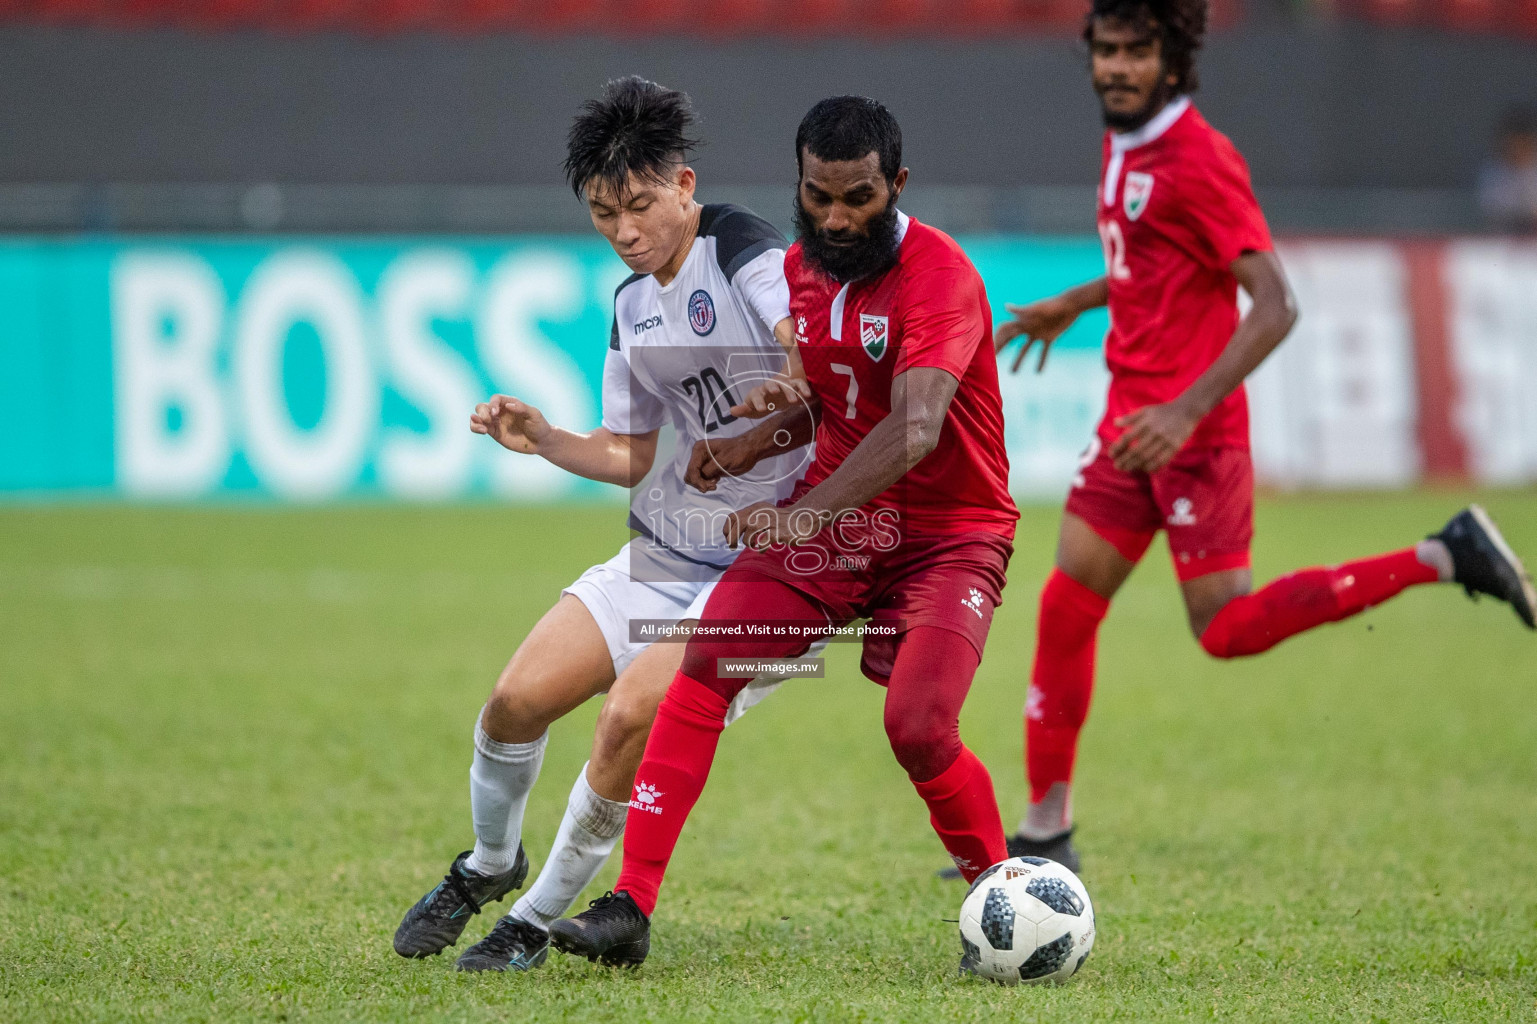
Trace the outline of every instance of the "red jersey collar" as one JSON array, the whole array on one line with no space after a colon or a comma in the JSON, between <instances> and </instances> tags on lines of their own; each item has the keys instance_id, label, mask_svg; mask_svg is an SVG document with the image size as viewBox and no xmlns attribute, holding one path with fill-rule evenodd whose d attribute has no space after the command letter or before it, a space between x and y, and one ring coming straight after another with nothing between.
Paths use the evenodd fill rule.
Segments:
<instances>
[{"instance_id":1,"label":"red jersey collar","mask_svg":"<svg viewBox=\"0 0 1537 1024\"><path fill-rule=\"evenodd\" d=\"M1122 153L1151 143L1162 137L1192 106L1190 98L1182 95L1172 101L1161 111L1140 128L1130 132L1122 133L1110 132L1110 142L1113 152Z\"/></svg>"}]
</instances>

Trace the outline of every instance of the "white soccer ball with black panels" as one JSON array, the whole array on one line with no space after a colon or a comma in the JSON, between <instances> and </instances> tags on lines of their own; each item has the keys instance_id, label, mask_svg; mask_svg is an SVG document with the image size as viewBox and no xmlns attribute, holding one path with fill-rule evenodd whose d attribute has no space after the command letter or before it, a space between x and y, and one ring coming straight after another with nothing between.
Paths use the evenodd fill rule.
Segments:
<instances>
[{"instance_id":1,"label":"white soccer ball with black panels","mask_svg":"<svg viewBox=\"0 0 1537 1024\"><path fill-rule=\"evenodd\" d=\"M1065 982L1075 974L1091 951L1095 935L1094 912L1088 893L1076 874L1059 864L1037 857L1015 857L987 868L971 885L960 911L960 931L963 950L961 971L1004 984Z\"/></svg>"}]
</instances>

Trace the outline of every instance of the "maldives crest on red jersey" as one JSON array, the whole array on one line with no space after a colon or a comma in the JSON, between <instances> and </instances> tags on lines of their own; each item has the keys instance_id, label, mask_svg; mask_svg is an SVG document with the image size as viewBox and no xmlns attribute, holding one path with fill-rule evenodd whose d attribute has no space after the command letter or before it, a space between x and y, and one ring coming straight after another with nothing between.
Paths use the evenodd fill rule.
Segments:
<instances>
[{"instance_id":1,"label":"maldives crest on red jersey","mask_svg":"<svg viewBox=\"0 0 1537 1024\"><path fill-rule=\"evenodd\" d=\"M861 313L860 329L861 342L868 356L874 361L879 362L887 351L888 345L888 317Z\"/></svg>"},{"instance_id":2,"label":"maldives crest on red jersey","mask_svg":"<svg viewBox=\"0 0 1537 1024\"><path fill-rule=\"evenodd\" d=\"M1146 209L1155 184L1154 177L1147 173L1133 171L1126 173L1124 185L1124 209L1127 217L1133 221L1137 221Z\"/></svg>"}]
</instances>

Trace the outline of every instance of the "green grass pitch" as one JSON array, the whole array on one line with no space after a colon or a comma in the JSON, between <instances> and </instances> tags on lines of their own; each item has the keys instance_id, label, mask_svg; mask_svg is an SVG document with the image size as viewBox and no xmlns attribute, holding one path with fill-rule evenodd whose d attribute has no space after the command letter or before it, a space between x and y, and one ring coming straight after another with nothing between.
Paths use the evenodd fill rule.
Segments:
<instances>
[{"instance_id":1,"label":"green grass pitch","mask_svg":"<svg viewBox=\"0 0 1537 1024\"><path fill-rule=\"evenodd\" d=\"M1082 755L1077 801L1086 881L1098 906L1099 940L1080 977L1064 989L1004 989L957 977L959 885L933 877L946 859L880 730L880 691L857 675L853 648L835 649L826 681L795 681L725 734L713 779L682 839L654 926L653 956L639 972L616 973L558 956L531 976L457 975L450 957L406 963L389 948L398 918L471 840L466 781L473 716L513 647L562 586L624 539L618 510L355 507L310 510L11 507L0 511L0 1020L241 1020L666 1021L1537 1020L1537 642L1505 608L1433 586L1239 664L1209 661L1189 637L1161 543L1118 600L1102 632L1100 684ZM1054 545L1057 510L1026 509L1010 586L963 721L964 737L993 769L1008 826L1023 809L1020 714L1033 642L1034 603ZM1402 546L1439 526L1467 494L1270 498L1258 509L1257 576ZM537 867L590 741L596 701L556 726L525 834ZM1537 492L1485 495L1517 550L1537 559ZM490 915L474 920L460 949L490 927Z\"/></svg>"}]
</instances>

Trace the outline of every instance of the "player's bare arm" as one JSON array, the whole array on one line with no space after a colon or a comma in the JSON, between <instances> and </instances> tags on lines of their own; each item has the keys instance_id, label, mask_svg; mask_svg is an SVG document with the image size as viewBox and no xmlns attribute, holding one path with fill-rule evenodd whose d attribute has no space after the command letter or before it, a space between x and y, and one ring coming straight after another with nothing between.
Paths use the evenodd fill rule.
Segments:
<instances>
[{"instance_id":1,"label":"player's bare arm","mask_svg":"<svg viewBox=\"0 0 1537 1024\"><path fill-rule=\"evenodd\" d=\"M949 406L960 381L945 370L929 367L916 367L896 376L892 382L891 413L874 426L832 474L793 505L781 509L763 502L731 514L725 526L726 539L733 547L741 543L760 549L778 544L803 542L813 536L841 512L857 509L893 485L937 447Z\"/></svg>"},{"instance_id":2,"label":"player's bare arm","mask_svg":"<svg viewBox=\"0 0 1537 1024\"><path fill-rule=\"evenodd\" d=\"M762 418L779 411L786 411L798 405L815 408L817 401L805 379L805 374L797 348L791 319L787 317L774 326L775 339L785 351L787 362L781 374L754 387L739 404L731 408L730 413L737 418Z\"/></svg>"},{"instance_id":3,"label":"player's bare arm","mask_svg":"<svg viewBox=\"0 0 1537 1024\"><path fill-rule=\"evenodd\" d=\"M749 472L763 460L787 453L811 443L815 435L814 405L807 399L801 398L794 401L769 401L771 418L765 419L751 430L734 437L695 442L685 476L685 484L706 493L716 490L721 477L737 476ZM751 396L742 405L733 407L732 414L737 417L754 416L745 407ZM751 393L756 396L763 386Z\"/></svg>"},{"instance_id":4,"label":"player's bare arm","mask_svg":"<svg viewBox=\"0 0 1537 1024\"><path fill-rule=\"evenodd\" d=\"M776 340L786 354L787 363L784 376L804 382L805 374L799 353L792 318L786 317L776 324L773 331Z\"/></svg>"},{"instance_id":5,"label":"player's bare arm","mask_svg":"<svg viewBox=\"0 0 1537 1024\"><path fill-rule=\"evenodd\" d=\"M1118 470L1156 472L1170 462L1193 433L1198 423L1246 379L1287 336L1297 320L1297 304L1276 254L1267 252L1247 252L1232 263L1232 272L1253 300L1253 306L1218 359L1172 402L1144 407L1116 420L1116 425L1125 431L1109 448Z\"/></svg>"},{"instance_id":6,"label":"player's bare arm","mask_svg":"<svg viewBox=\"0 0 1537 1024\"><path fill-rule=\"evenodd\" d=\"M1010 371L1017 373L1037 341L1042 345L1035 372L1043 372L1051 346L1085 311L1107 305L1109 297L1108 281L1102 277L1062 292L1055 296L1025 305L1006 305L1011 318L1000 323L994 331L995 350L1000 353L1017 338L1022 336L1026 339L1015 358Z\"/></svg>"},{"instance_id":7,"label":"player's bare arm","mask_svg":"<svg viewBox=\"0 0 1537 1024\"><path fill-rule=\"evenodd\" d=\"M814 439L815 428L814 413L818 404L807 383L796 346L792 319L787 316L774 326L774 337L786 354L787 363L782 374L753 388L742 401L729 410L732 416L741 419L759 419L773 417L745 434L730 438L696 442L685 475L685 484L707 493L715 490L721 477L738 475L751 471L760 461L803 447Z\"/></svg>"},{"instance_id":8,"label":"player's bare arm","mask_svg":"<svg viewBox=\"0 0 1537 1024\"><path fill-rule=\"evenodd\" d=\"M604 428L582 433L551 425L537 408L512 396L494 395L488 402L479 404L471 416L471 432L489 436L511 451L522 454L537 455L573 474L601 482L630 487L639 483L650 469L654 460L659 432L654 430L644 434L616 434Z\"/></svg>"}]
</instances>

